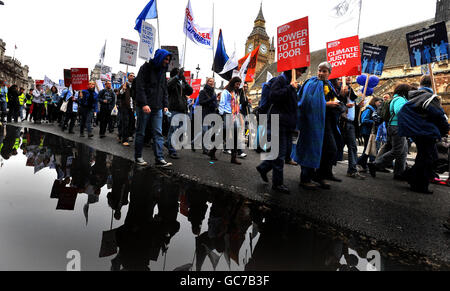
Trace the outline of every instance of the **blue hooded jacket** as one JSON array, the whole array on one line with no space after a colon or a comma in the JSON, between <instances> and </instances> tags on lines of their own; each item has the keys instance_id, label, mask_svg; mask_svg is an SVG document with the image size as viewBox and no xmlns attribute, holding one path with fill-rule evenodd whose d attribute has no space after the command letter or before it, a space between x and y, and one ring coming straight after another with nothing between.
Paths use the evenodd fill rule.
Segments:
<instances>
[{"instance_id":1,"label":"blue hooded jacket","mask_svg":"<svg viewBox=\"0 0 450 291\"><path fill-rule=\"evenodd\" d=\"M169 106L166 74L168 68L163 66L164 59L168 56L173 56L167 50L159 49L155 52L155 56L151 61L144 64L140 69L136 79L136 98L137 106L141 108L148 105L152 111L160 110Z\"/></svg>"}]
</instances>

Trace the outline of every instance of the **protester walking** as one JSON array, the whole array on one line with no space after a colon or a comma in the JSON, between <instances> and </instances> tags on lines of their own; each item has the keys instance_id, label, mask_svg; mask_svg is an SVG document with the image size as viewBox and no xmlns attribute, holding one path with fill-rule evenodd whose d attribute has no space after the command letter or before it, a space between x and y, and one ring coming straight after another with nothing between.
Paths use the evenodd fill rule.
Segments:
<instances>
[{"instance_id":1,"label":"protester walking","mask_svg":"<svg viewBox=\"0 0 450 291\"><path fill-rule=\"evenodd\" d=\"M411 137L414 141L417 147L417 155L414 166L410 169L406 171L405 176L413 191L428 194L434 193L429 190L430 180L434 178L433 173L433 165L437 157L436 143L444 137L448 135L450 128L447 117L437 96L431 88L432 84L431 77L427 75L422 77L419 90L409 92L409 102L403 106L402 110L398 114L398 124L399 128L398 135L401 137Z\"/></svg>"},{"instance_id":2,"label":"protester walking","mask_svg":"<svg viewBox=\"0 0 450 291\"><path fill-rule=\"evenodd\" d=\"M147 126L151 126L151 132L153 140L153 149L157 167L167 167L173 165L165 161L163 153L164 139L162 132L163 113L168 112L168 96L166 74L172 55L167 51L159 48L155 53L155 57L150 61L145 63L140 69L136 81L136 102L137 124L135 144L135 160L138 166L146 166L147 164L142 156L145 134Z\"/></svg>"},{"instance_id":3,"label":"protester walking","mask_svg":"<svg viewBox=\"0 0 450 291\"><path fill-rule=\"evenodd\" d=\"M44 105L45 99L44 90L42 89L42 85L38 84L37 84L35 89L33 92L33 119L36 124L41 124L41 122L43 115L44 109L45 111Z\"/></svg>"},{"instance_id":4,"label":"protester walking","mask_svg":"<svg viewBox=\"0 0 450 291\"><path fill-rule=\"evenodd\" d=\"M84 132L86 128L88 132L88 137L91 138L94 136L92 132L92 119L95 111L97 113L98 103L98 95L95 91L95 82L89 82L88 90L84 90L79 93L78 97L79 109L79 113L81 118L80 125L80 137L85 137Z\"/></svg>"},{"instance_id":5,"label":"protester walking","mask_svg":"<svg viewBox=\"0 0 450 291\"><path fill-rule=\"evenodd\" d=\"M66 103L67 101L66 107L66 111L64 114L62 129L63 133L67 128L70 134L75 134L74 129L75 124L77 117L78 108L77 97L70 89L67 88L63 90L62 94L62 98Z\"/></svg>"},{"instance_id":6,"label":"protester walking","mask_svg":"<svg viewBox=\"0 0 450 291\"><path fill-rule=\"evenodd\" d=\"M100 110L98 114L98 118L100 123L100 138L106 138L106 130L110 122L111 116L112 111L116 105L116 95L112 89L112 84L108 81L105 85L105 89L101 90L98 95L98 99L100 106Z\"/></svg>"},{"instance_id":7,"label":"protester walking","mask_svg":"<svg viewBox=\"0 0 450 291\"><path fill-rule=\"evenodd\" d=\"M381 98L373 97L368 105L361 115L361 126L360 133L363 138L364 142L364 149L363 153L358 160L357 165L361 166L361 172L367 172L368 168L367 162L370 158L370 162L374 162L376 158L376 155L370 155L366 153L369 143L370 136L372 132L377 132L378 125L381 123L381 117L377 113L377 109L381 106L382 100Z\"/></svg>"},{"instance_id":8,"label":"protester walking","mask_svg":"<svg viewBox=\"0 0 450 291\"><path fill-rule=\"evenodd\" d=\"M47 104L48 118L49 123L52 124L56 121L58 121L60 113L60 102L61 98L55 85L51 88L49 104Z\"/></svg>"},{"instance_id":9,"label":"protester walking","mask_svg":"<svg viewBox=\"0 0 450 291\"><path fill-rule=\"evenodd\" d=\"M130 74L128 78L128 82L123 85L119 92L118 104L119 110L118 119L119 119L118 123L119 141L122 145L127 147L130 146L129 142L131 137L135 121L134 116L134 101L136 97L136 83L134 74Z\"/></svg>"},{"instance_id":10,"label":"protester walking","mask_svg":"<svg viewBox=\"0 0 450 291\"><path fill-rule=\"evenodd\" d=\"M26 113L25 120L28 120L28 117L30 122L32 120L31 115L30 113L32 104L33 96L33 90L30 89L28 94L27 92L26 96L25 94L26 99L26 103L25 108Z\"/></svg>"},{"instance_id":11,"label":"protester walking","mask_svg":"<svg viewBox=\"0 0 450 291\"><path fill-rule=\"evenodd\" d=\"M168 90L169 110L171 114L169 121L169 126L170 126L168 134L166 146L168 149L170 158L174 159L178 159L180 158L177 152L173 146L172 139L173 133L183 125L173 126L172 127L171 123L174 117L178 115L187 116L188 108L187 98L193 94L193 90L191 86L187 83L185 78L183 69L174 68L170 74L170 79L168 82ZM185 120L183 124L187 124L187 120Z\"/></svg>"},{"instance_id":12,"label":"protester walking","mask_svg":"<svg viewBox=\"0 0 450 291\"><path fill-rule=\"evenodd\" d=\"M278 77L273 80L271 86L265 90L270 90L269 101L271 105L271 110L270 115L279 115L279 127L278 129L271 126L272 139L278 137L279 151L278 156L271 160L266 160L257 167L257 170L260 174L262 179L265 183L269 183L267 175L273 169L272 186L272 190L289 195L290 191L284 184L284 168L286 157L291 155L292 149L292 135L296 129L297 113L297 92L299 85L292 75L292 71L285 71ZM297 79L306 71L306 68L300 68L296 70Z\"/></svg>"},{"instance_id":13,"label":"protester walking","mask_svg":"<svg viewBox=\"0 0 450 291\"><path fill-rule=\"evenodd\" d=\"M233 77L222 93L221 98L219 105L219 113L222 117L224 121L225 134L226 144L226 149L231 151L231 164L242 165L237 159L238 149L238 145L243 138L242 134L244 123L242 115L240 114L239 95L239 91L242 80L238 77ZM215 154L215 148L211 154L211 155ZM234 144L230 144L231 140Z\"/></svg>"},{"instance_id":14,"label":"protester walking","mask_svg":"<svg viewBox=\"0 0 450 291\"><path fill-rule=\"evenodd\" d=\"M358 172L357 168L358 152L356 136L356 129L357 125L356 112L357 107L356 100L358 97L350 86L351 81L351 77L346 77L346 86L343 86L342 80L339 82L339 86L337 89L341 98L345 101L346 107L346 112L342 114L341 119L342 130L344 143L341 149L343 149L346 144L348 151L348 162L347 177L356 179L360 180L364 180L366 178Z\"/></svg>"},{"instance_id":15,"label":"protester walking","mask_svg":"<svg viewBox=\"0 0 450 291\"><path fill-rule=\"evenodd\" d=\"M2 80L0 80L0 124L4 123L6 122L7 110L7 102L6 100L8 92L8 88L6 87L6 83Z\"/></svg>"},{"instance_id":16,"label":"protester walking","mask_svg":"<svg viewBox=\"0 0 450 291\"><path fill-rule=\"evenodd\" d=\"M299 113L298 126L300 133L296 153L296 161L301 167L301 186L308 190L316 190L318 186L312 182L317 182L324 189L330 189L331 185L324 180L338 180L332 173L333 166L336 162L337 154L336 135L338 131L337 127L336 114L333 109L337 109L342 105L337 99L337 94L328 79L333 67L325 61L318 66L318 76L307 80L299 93L300 98L299 105Z\"/></svg>"},{"instance_id":17,"label":"protester walking","mask_svg":"<svg viewBox=\"0 0 450 291\"><path fill-rule=\"evenodd\" d=\"M400 84L396 86L393 99L390 103L386 103L389 108L389 121L387 121L387 134L388 132L387 142L381 149L374 163L368 163L370 173L372 177L376 177L376 171L386 171L386 168L390 167L395 159L394 174L394 179L399 180L404 180L403 176L407 166L406 159L407 161L408 147L407 138L398 135L398 114L408 101L409 92L411 91L411 86L407 84Z\"/></svg>"},{"instance_id":18,"label":"protester walking","mask_svg":"<svg viewBox=\"0 0 450 291\"><path fill-rule=\"evenodd\" d=\"M20 103L19 100L19 93L17 85L12 85L8 90L8 108L9 110L7 116L7 121L8 123L12 122L13 119L16 124L18 122L19 116Z\"/></svg>"}]
</instances>

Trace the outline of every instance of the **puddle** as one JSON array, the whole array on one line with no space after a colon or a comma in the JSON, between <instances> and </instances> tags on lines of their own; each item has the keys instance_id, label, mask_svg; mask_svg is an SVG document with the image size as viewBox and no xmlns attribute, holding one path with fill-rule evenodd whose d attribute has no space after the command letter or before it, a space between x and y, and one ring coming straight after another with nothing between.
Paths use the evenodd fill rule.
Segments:
<instances>
[{"instance_id":1,"label":"puddle","mask_svg":"<svg viewBox=\"0 0 450 291\"><path fill-rule=\"evenodd\" d=\"M23 129L9 126L0 130L0 270L64 270L79 263L81 270L141 270L164 271L182 270L225 271L330 270L421 270L416 266L411 267L382 256L375 250L346 242L341 239L325 235L307 226L283 211L269 208L240 196L229 194L172 178L158 170L135 168L132 162L53 135L30 129Z\"/></svg>"}]
</instances>

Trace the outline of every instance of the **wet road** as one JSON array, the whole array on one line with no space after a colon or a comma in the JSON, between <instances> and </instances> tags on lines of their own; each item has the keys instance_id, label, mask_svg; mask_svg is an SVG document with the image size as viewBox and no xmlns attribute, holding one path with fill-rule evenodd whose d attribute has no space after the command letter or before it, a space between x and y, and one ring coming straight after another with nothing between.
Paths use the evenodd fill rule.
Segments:
<instances>
[{"instance_id":1,"label":"wet road","mask_svg":"<svg viewBox=\"0 0 450 291\"><path fill-rule=\"evenodd\" d=\"M215 189L182 179L174 178L163 172L152 169L139 169L130 161L57 136L30 129L8 127L0 131L0 270L66 270L72 261L66 257L71 250L79 252L81 270L136 270L171 271L176 269L232 271L261 270L419 270L429 268L407 261L411 258L393 258L375 253L373 257L370 252L377 250L359 241L330 231L325 227L317 226L281 208L271 207L243 196Z\"/></svg>"}]
</instances>

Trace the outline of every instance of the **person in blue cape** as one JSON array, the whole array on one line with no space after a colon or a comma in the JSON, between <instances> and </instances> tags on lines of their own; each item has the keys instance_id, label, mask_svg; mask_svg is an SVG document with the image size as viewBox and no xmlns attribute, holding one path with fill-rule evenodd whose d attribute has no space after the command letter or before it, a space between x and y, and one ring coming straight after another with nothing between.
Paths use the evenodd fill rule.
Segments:
<instances>
[{"instance_id":1,"label":"person in blue cape","mask_svg":"<svg viewBox=\"0 0 450 291\"><path fill-rule=\"evenodd\" d=\"M324 189L329 189L332 187L324 180L340 181L333 176L332 169L333 165L335 165L337 156L337 148L335 136L338 129L333 127L335 116L334 110L339 108L341 105L335 90L328 79L332 71L332 67L329 63L325 62L319 65L318 70L318 76L310 79L305 82L299 94L298 113L298 119L297 124L300 131L299 139L297 144L295 160L302 167L301 176L301 186L308 190L313 190L318 188L316 181Z\"/></svg>"},{"instance_id":2,"label":"person in blue cape","mask_svg":"<svg viewBox=\"0 0 450 291\"><path fill-rule=\"evenodd\" d=\"M172 59L172 55L167 50L159 49L155 52L155 56L150 62L146 62L140 69L136 79L136 102L137 124L135 144L135 160L137 165L144 166L149 165L144 160L142 156L146 128L149 123L152 129L153 147L157 167L167 167L173 165L165 161L163 153L164 138L162 134L162 129L163 113L168 112L168 92L166 74L169 64Z\"/></svg>"},{"instance_id":3,"label":"person in blue cape","mask_svg":"<svg viewBox=\"0 0 450 291\"><path fill-rule=\"evenodd\" d=\"M440 101L431 89L432 85L431 77L428 75L422 77L419 90L409 92L409 102L403 106L398 115L399 136L412 138L417 147L417 155L414 166L410 169L406 171L405 176L413 191L428 194L434 193L428 189L430 180L434 178L433 173L433 168L434 162L437 158L436 142L448 135L450 128L447 117L441 105Z\"/></svg>"}]
</instances>

